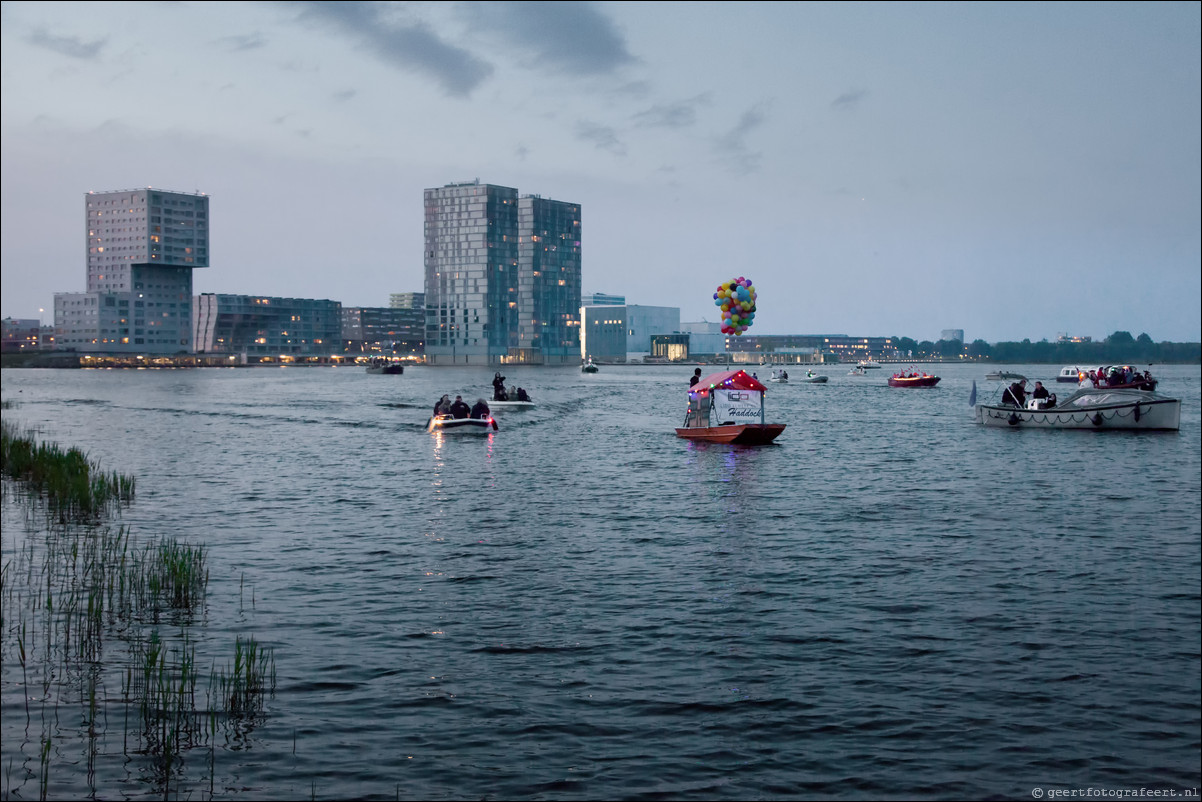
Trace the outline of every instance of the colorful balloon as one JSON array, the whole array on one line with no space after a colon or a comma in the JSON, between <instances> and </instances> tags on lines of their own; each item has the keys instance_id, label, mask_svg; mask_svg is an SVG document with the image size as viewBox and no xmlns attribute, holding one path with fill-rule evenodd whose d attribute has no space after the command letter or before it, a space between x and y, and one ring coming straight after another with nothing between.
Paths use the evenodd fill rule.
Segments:
<instances>
[{"instance_id":1,"label":"colorful balloon","mask_svg":"<svg viewBox=\"0 0 1202 802\"><path fill-rule=\"evenodd\" d=\"M714 303L721 310L722 318L721 332L730 335L740 335L752 325L755 317L757 292L752 282L746 278L741 276L718 285L713 297Z\"/></svg>"}]
</instances>

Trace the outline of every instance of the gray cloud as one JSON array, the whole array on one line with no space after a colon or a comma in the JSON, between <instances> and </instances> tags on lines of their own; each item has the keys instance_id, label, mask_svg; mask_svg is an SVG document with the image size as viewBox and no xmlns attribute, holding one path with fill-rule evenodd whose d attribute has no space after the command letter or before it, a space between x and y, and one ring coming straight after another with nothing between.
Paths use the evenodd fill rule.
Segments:
<instances>
[{"instance_id":1,"label":"gray cloud","mask_svg":"<svg viewBox=\"0 0 1202 802\"><path fill-rule=\"evenodd\" d=\"M33 31L26 40L31 44L40 47L71 57L86 60L95 60L108 40L104 38L90 42L85 42L76 37L62 37L51 35L43 29L39 28Z\"/></svg>"},{"instance_id":2,"label":"gray cloud","mask_svg":"<svg viewBox=\"0 0 1202 802\"><path fill-rule=\"evenodd\" d=\"M867 90L854 90L840 95L831 102L831 108L838 109L855 108L868 94Z\"/></svg>"},{"instance_id":3,"label":"gray cloud","mask_svg":"<svg viewBox=\"0 0 1202 802\"><path fill-rule=\"evenodd\" d=\"M636 125L640 127L654 127L681 128L691 126L696 122L697 108L710 102L711 96L708 92L689 99L666 104L658 104L644 111L635 114L633 118Z\"/></svg>"},{"instance_id":4,"label":"gray cloud","mask_svg":"<svg viewBox=\"0 0 1202 802\"><path fill-rule=\"evenodd\" d=\"M729 131L719 137L716 142L716 149L721 159L742 172L754 172L758 170L761 157L761 153L750 150L746 141L749 135L767 121L767 109L765 104L759 104L744 112L735 126Z\"/></svg>"},{"instance_id":5,"label":"gray cloud","mask_svg":"<svg viewBox=\"0 0 1202 802\"><path fill-rule=\"evenodd\" d=\"M590 3L549 0L545 2L475 2L458 4L459 11L468 19L474 31L499 35L512 45L529 54L533 68L561 70L574 75L606 75L635 62L617 26Z\"/></svg>"},{"instance_id":6,"label":"gray cloud","mask_svg":"<svg viewBox=\"0 0 1202 802\"><path fill-rule=\"evenodd\" d=\"M616 130L611 127L585 121L581 121L576 124L576 137L582 141L591 142L598 149L607 151L623 157L626 153L625 146L618 137Z\"/></svg>"},{"instance_id":7,"label":"gray cloud","mask_svg":"<svg viewBox=\"0 0 1202 802\"><path fill-rule=\"evenodd\" d=\"M363 47L385 62L406 72L414 72L430 76L451 96L466 97L492 74L492 67L466 50L447 43L422 23L405 24L394 21L387 12L394 10L390 4L370 2L320 2L293 3L304 11L300 17L306 21L332 24L338 32L358 40Z\"/></svg>"},{"instance_id":8,"label":"gray cloud","mask_svg":"<svg viewBox=\"0 0 1202 802\"><path fill-rule=\"evenodd\" d=\"M338 102L346 102L352 99L356 96L357 92L351 89L344 90L341 90L333 94L333 99Z\"/></svg>"},{"instance_id":9,"label":"gray cloud","mask_svg":"<svg viewBox=\"0 0 1202 802\"><path fill-rule=\"evenodd\" d=\"M266 39L260 33L222 37L217 40L217 44L221 47L230 52L242 52L260 48L266 45Z\"/></svg>"}]
</instances>

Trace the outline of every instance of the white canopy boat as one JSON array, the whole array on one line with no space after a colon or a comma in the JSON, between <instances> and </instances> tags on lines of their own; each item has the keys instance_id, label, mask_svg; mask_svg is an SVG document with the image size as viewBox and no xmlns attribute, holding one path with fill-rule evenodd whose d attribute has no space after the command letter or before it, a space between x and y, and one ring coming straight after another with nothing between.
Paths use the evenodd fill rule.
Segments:
<instances>
[{"instance_id":1,"label":"white canopy boat","mask_svg":"<svg viewBox=\"0 0 1202 802\"><path fill-rule=\"evenodd\" d=\"M1012 404L994 403L977 404L974 408L975 421L987 426L1011 428L1138 430L1180 430L1180 400L1148 391L1107 388L1087 388L1078 390L1063 400L1048 406L1048 399L1028 399L1021 408Z\"/></svg>"}]
</instances>

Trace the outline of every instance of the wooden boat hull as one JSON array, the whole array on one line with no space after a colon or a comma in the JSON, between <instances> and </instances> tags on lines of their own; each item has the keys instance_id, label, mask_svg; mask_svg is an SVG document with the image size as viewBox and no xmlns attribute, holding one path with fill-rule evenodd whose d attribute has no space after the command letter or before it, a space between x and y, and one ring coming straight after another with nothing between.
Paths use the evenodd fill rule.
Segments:
<instances>
[{"instance_id":1,"label":"wooden boat hull","mask_svg":"<svg viewBox=\"0 0 1202 802\"><path fill-rule=\"evenodd\" d=\"M492 417L486 419L478 418L453 418L449 416L438 416L430 419L427 424L427 432L440 432L448 434L486 435L498 429L496 422Z\"/></svg>"},{"instance_id":2,"label":"wooden boat hull","mask_svg":"<svg viewBox=\"0 0 1202 802\"><path fill-rule=\"evenodd\" d=\"M941 377L933 376L920 376L918 377L891 377L888 381L889 386L901 388L906 387L933 387L937 385Z\"/></svg>"},{"instance_id":3,"label":"wooden boat hull","mask_svg":"<svg viewBox=\"0 0 1202 802\"><path fill-rule=\"evenodd\" d=\"M772 443L784 430L787 424L733 424L720 426L675 428L678 437L706 442L727 443L743 445L758 445Z\"/></svg>"}]
</instances>

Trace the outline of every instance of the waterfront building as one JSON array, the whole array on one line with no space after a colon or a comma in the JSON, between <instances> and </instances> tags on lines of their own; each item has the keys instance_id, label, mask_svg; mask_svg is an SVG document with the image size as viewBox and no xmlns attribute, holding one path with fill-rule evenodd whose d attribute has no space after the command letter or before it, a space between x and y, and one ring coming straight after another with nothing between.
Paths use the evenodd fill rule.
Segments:
<instances>
[{"instance_id":1,"label":"waterfront building","mask_svg":"<svg viewBox=\"0 0 1202 802\"><path fill-rule=\"evenodd\" d=\"M595 305L581 307L581 355L583 359L592 359L597 362L615 364L626 363L627 348L626 305Z\"/></svg>"},{"instance_id":2,"label":"waterfront building","mask_svg":"<svg viewBox=\"0 0 1202 802\"><path fill-rule=\"evenodd\" d=\"M195 296L193 316L196 322L195 340L197 353L240 355L247 361L256 361L263 358L288 357L329 356L342 352L342 307L337 301L226 294L205 293Z\"/></svg>"},{"instance_id":3,"label":"waterfront building","mask_svg":"<svg viewBox=\"0 0 1202 802\"><path fill-rule=\"evenodd\" d=\"M147 188L106 192L92 192L85 195L86 265L86 292L55 294L56 348L95 353L139 353L170 354L191 352L193 343L192 306L193 269L209 267L208 196Z\"/></svg>"},{"instance_id":4,"label":"waterfront building","mask_svg":"<svg viewBox=\"0 0 1202 802\"><path fill-rule=\"evenodd\" d=\"M0 348L4 353L46 350L53 347L53 330L49 327L42 327L40 320L34 319L24 319L4 318L2 322L2 340L0 340Z\"/></svg>"},{"instance_id":5,"label":"waterfront building","mask_svg":"<svg viewBox=\"0 0 1202 802\"><path fill-rule=\"evenodd\" d=\"M389 308L396 309L420 309L424 310L425 304L425 292L409 292L407 293L394 293L390 294L390 299Z\"/></svg>"},{"instance_id":6,"label":"waterfront building","mask_svg":"<svg viewBox=\"0 0 1202 802\"><path fill-rule=\"evenodd\" d=\"M964 329L946 329L941 332L940 341L955 341L964 342Z\"/></svg>"},{"instance_id":7,"label":"waterfront building","mask_svg":"<svg viewBox=\"0 0 1202 802\"><path fill-rule=\"evenodd\" d=\"M726 352L726 342L727 336L721 332L722 324L718 322L698 321L700 322L682 322L679 328L681 332L689 335L688 346L688 357L693 360L712 361L720 357L724 359Z\"/></svg>"},{"instance_id":8,"label":"waterfront building","mask_svg":"<svg viewBox=\"0 0 1202 802\"><path fill-rule=\"evenodd\" d=\"M632 356L645 356L651 354L651 336L659 334L671 334L680 332L680 311L678 307L651 306L627 304L625 307L627 332L626 351Z\"/></svg>"},{"instance_id":9,"label":"waterfront building","mask_svg":"<svg viewBox=\"0 0 1202 802\"><path fill-rule=\"evenodd\" d=\"M582 295L582 305L587 306L623 306L627 303L625 296L595 292Z\"/></svg>"},{"instance_id":10,"label":"waterfront building","mask_svg":"<svg viewBox=\"0 0 1202 802\"><path fill-rule=\"evenodd\" d=\"M823 361L857 362L863 360L895 359L899 355L892 337L853 337L846 335L749 335L727 336L727 351L735 362L756 362L760 361L788 363Z\"/></svg>"},{"instance_id":11,"label":"waterfront building","mask_svg":"<svg viewBox=\"0 0 1202 802\"><path fill-rule=\"evenodd\" d=\"M581 206L531 195L519 197L518 190L476 181L425 190L424 256L426 328L425 351L428 365L562 364L576 359L579 352L579 322L581 259Z\"/></svg>"},{"instance_id":12,"label":"waterfront building","mask_svg":"<svg viewBox=\"0 0 1202 802\"><path fill-rule=\"evenodd\" d=\"M342 349L344 353L371 353L419 356L424 354L425 308L405 307L342 307Z\"/></svg>"}]
</instances>

